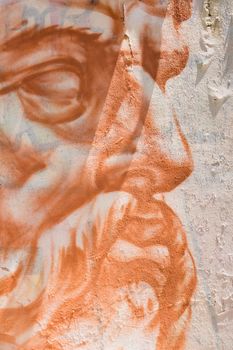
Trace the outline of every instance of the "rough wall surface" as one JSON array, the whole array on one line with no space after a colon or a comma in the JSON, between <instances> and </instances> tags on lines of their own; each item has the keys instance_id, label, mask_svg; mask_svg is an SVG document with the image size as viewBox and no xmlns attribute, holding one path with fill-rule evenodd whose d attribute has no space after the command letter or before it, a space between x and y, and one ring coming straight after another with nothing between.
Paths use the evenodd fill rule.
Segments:
<instances>
[{"instance_id":1,"label":"rough wall surface","mask_svg":"<svg viewBox=\"0 0 233 350\"><path fill-rule=\"evenodd\" d=\"M39 0L21 1L2 0L0 4L0 179L1 183L0 204L0 350L77 350L231 350L233 346L233 299L232 180L232 132L233 16L233 5L231 0L171 0L158 1L112 0L89 1L81 0Z\"/></svg>"},{"instance_id":2,"label":"rough wall surface","mask_svg":"<svg viewBox=\"0 0 233 350\"><path fill-rule=\"evenodd\" d=\"M173 81L169 83L168 89L179 115L193 153L194 161L194 172L187 182L177 189L173 194L169 194L169 201L183 219L191 247L196 262L199 283L196 294L193 300L193 318L186 349L231 349L233 344L232 333L233 326L232 301L233 290L232 283L233 270L232 255L232 156L231 152L232 144L232 122L231 118L233 106L232 93L232 16L233 6L231 1L206 1L196 3L194 17L186 23L184 29L191 47L191 53L189 62L183 73ZM206 9L206 3L211 10L211 17Z\"/></svg>"}]
</instances>

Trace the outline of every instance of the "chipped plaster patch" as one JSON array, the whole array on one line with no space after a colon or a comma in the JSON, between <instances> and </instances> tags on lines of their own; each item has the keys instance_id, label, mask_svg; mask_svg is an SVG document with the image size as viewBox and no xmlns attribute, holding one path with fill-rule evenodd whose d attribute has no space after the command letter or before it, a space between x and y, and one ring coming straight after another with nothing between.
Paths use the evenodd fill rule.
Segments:
<instances>
[{"instance_id":1,"label":"chipped plaster patch","mask_svg":"<svg viewBox=\"0 0 233 350\"><path fill-rule=\"evenodd\" d=\"M210 29L212 32L216 32L218 30L219 26L219 7L220 3L219 0L204 0L203 6L202 17L203 22L204 26L206 29Z\"/></svg>"}]
</instances>

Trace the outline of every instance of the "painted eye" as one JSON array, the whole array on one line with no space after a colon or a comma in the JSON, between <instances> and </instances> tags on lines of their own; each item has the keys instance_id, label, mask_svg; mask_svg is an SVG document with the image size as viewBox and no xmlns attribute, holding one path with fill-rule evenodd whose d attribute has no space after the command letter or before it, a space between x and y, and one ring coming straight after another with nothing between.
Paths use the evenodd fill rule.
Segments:
<instances>
[{"instance_id":1,"label":"painted eye","mask_svg":"<svg viewBox=\"0 0 233 350\"><path fill-rule=\"evenodd\" d=\"M85 108L83 82L79 75L76 72L68 70L56 70L52 71L40 73L32 77L25 79L18 91L19 96L25 111L26 118L48 124L53 124L67 122L78 118L83 112Z\"/></svg>"}]
</instances>

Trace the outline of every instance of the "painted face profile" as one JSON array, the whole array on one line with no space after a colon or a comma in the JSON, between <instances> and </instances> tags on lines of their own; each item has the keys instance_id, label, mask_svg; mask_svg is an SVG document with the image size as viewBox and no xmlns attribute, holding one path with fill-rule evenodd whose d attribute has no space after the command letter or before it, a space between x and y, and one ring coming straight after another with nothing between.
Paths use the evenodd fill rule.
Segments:
<instances>
[{"instance_id":1,"label":"painted face profile","mask_svg":"<svg viewBox=\"0 0 233 350\"><path fill-rule=\"evenodd\" d=\"M0 144L1 186L0 207L1 245L0 258L3 268L0 274L0 348L27 350L59 349L108 350L138 349L177 350L184 348L186 330L191 314L190 305L196 282L195 268L181 223L174 213L159 196L174 189L190 175L193 166L190 149L165 92L166 81L182 72L188 58L188 49L180 33L180 26L191 16L191 0L142 1L130 0L44 0L16 1L6 0L0 7L0 99L1 117Z\"/></svg>"}]
</instances>

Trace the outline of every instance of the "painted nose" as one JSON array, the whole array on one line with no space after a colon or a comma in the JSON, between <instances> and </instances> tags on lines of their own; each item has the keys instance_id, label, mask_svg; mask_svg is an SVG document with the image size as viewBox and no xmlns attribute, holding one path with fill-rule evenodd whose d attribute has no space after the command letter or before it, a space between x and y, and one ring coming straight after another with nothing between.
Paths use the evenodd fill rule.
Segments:
<instances>
[{"instance_id":1,"label":"painted nose","mask_svg":"<svg viewBox=\"0 0 233 350\"><path fill-rule=\"evenodd\" d=\"M147 195L149 197L155 193L166 192L171 191L189 176L192 171L193 166L191 154L188 144L183 134L176 116L169 103L168 99L155 82L152 79L141 67L137 67L134 72L134 76L144 93L146 99L148 99L148 109L144 111L143 121L141 130L134 155L127 172L127 176L124 184L124 188L138 197ZM147 87L153 85L153 91Z\"/></svg>"}]
</instances>

